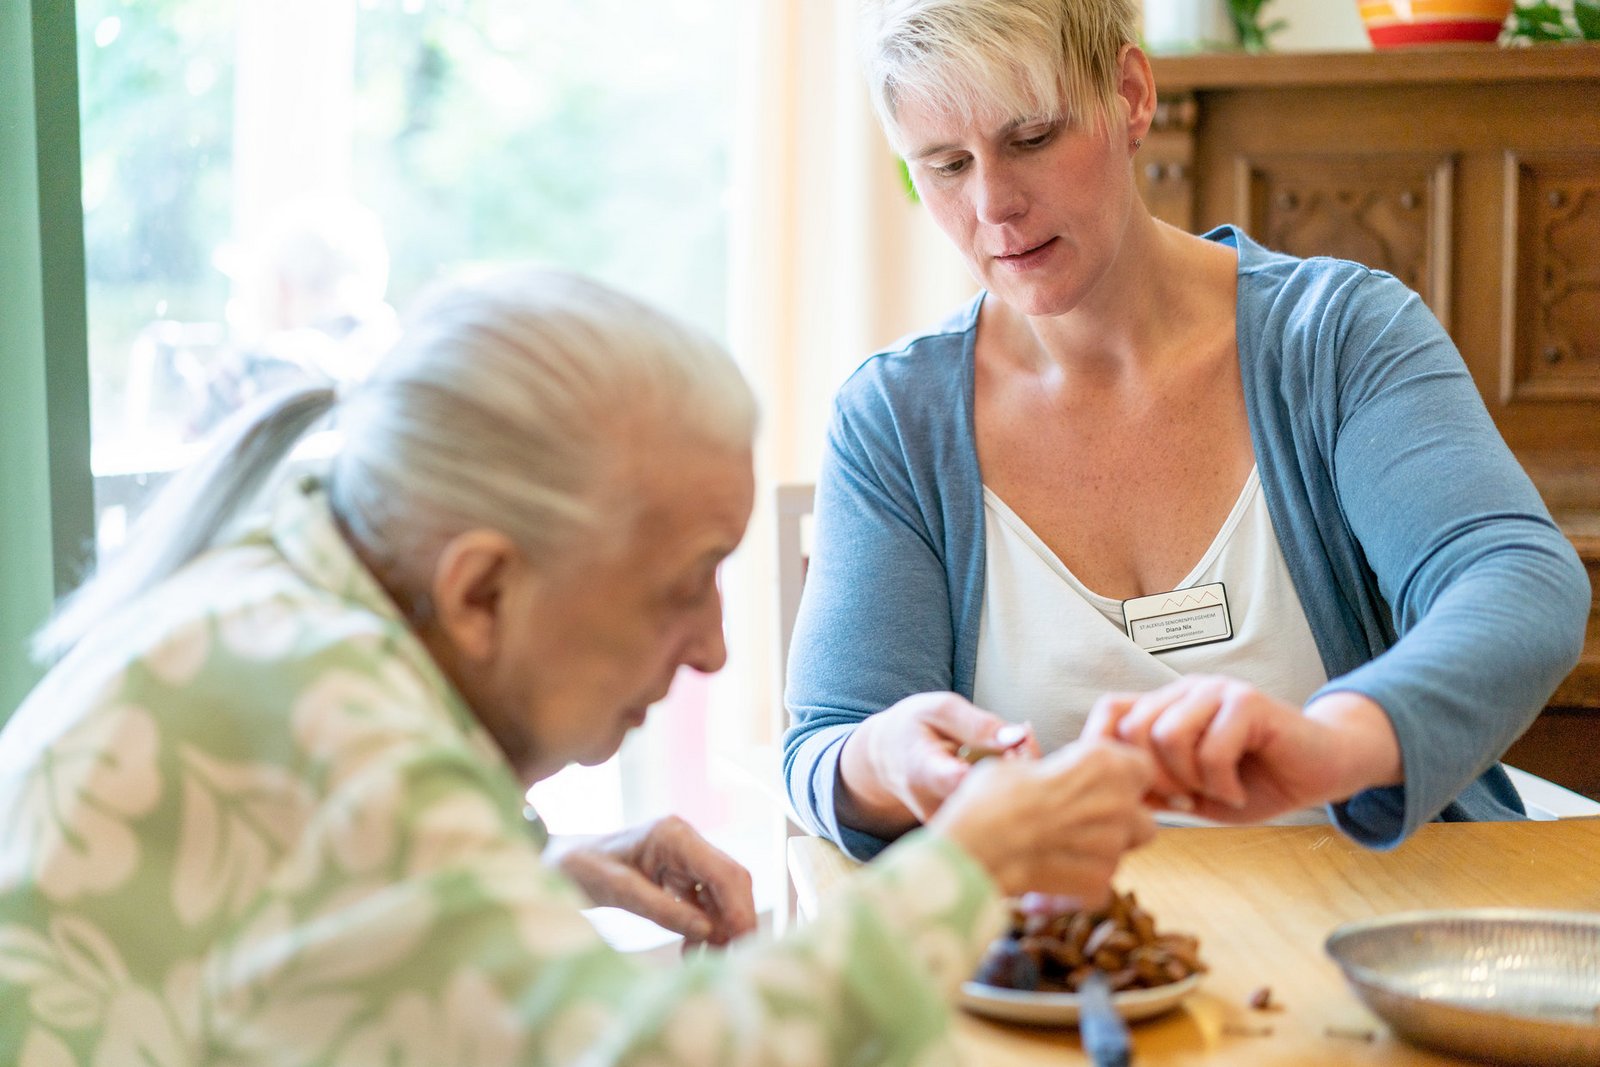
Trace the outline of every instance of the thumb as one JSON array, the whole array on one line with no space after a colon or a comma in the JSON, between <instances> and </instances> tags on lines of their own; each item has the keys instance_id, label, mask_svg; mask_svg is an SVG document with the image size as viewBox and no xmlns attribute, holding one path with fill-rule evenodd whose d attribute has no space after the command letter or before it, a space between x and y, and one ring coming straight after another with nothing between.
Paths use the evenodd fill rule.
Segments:
<instances>
[{"instance_id":1,"label":"thumb","mask_svg":"<svg viewBox=\"0 0 1600 1067\"><path fill-rule=\"evenodd\" d=\"M957 697L940 703L929 717L930 723L947 737L962 743L991 742L999 732L1015 726L961 698Z\"/></svg>"}]
</instances>

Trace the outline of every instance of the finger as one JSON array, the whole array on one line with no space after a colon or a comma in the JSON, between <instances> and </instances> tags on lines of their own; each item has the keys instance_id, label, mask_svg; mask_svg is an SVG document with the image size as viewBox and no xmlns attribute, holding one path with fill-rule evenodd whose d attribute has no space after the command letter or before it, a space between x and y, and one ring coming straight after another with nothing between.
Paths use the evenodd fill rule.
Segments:
<instances>
[{"instance_id":1,"label":"finger","mask_svg":"<svg viewBox=\"0 0 1600 1067\"><path fill-rule=\"evenodd\" d=\"M992 738L1002 729L1012 724L979 708L956 694L945 694L944 698L930 704L921 719L936 733L956 745Z\"/></svg>"},{"instance_id":2,"label":"finger","mask_svg":"<svg viewBox=\"0 0 1600 1067\"><path fill-rule=\"evenodd\" d=\"M910 794L906 804L919 821L926 823L961 785L976 768L948 753L941 753L931 756L917 769L908 785Z\"/></svg>"},{"instance_id":3,"label":"finger","mask_svg":"<svg viewBox=\"0 0 1600 1067\"><path fill-rule=\"evenodd\" d=\"M1033 740L1031 724L1027 723L1006 723L996 727L991 734L989 740L993 747L1005 750L1012 750Z\"/></svg>"},{"instance_id":4,"label":"finger","mask_svg":"<svg viewBox=\"0 0 1600 1067\"><path fill-rule=\"evenodd\" d=\"M1142 807L1135 810L1131 831L1129 849L1140 847L1151 841L1156 836L1158 825L1152 813L1148 810Z\"/></svg>"},{"instance_id":5,"label":"finger","mask_svg":"<svg viewBox=\"0 0 1600 1067\"><path fill-rule=\"evenodd\" d=\"M712 922L713 928L708 940L714 944L722 945L753 932L758 922L754 903L751 877L745 869L730 862L732 870L721 872L694 887L694 900Z\"/></svg>"},{"instance_id":6,"label":"finger","mask_svg":"<svg viewBox=\"0 0 1600 1067\"><path fill-rule=\"evenodd\" d=\"M1046 865L1040 876L1040 884L1046 887L1055 897L1076 900L1078 909L1092 911L1102 910L1110 901L1112 880L1116 867L1116 859L1084 855L1074 855Z\"/></svg>"},{"instance_id":7,"label":"finger","mask_svg":"<svg viewBox=\"0 0 1600 1067\"><path fill-rule=\"evenodd\" d=\"M686 821L676 817L661 820L653 837L651 855L658 881L676 896L691 903L710 920L712 927L707 939L720 944L752 931L757 923L750 874L740 863L705 839Z\"/></svg>"},{"instance_id":8,"label":"finger","mask_svg":"<svg viewBox=\"0 0 1600 1067\"><path fill-rule=\"evenodd\" d=\"M1043 753L1031 721L1027 721L1019 725L1025 732L1025 738L1022 743L1014 747L1008 752L1008 756L1037 759L1042 758Z\"/></svg>"},{"instance_id":9,"label":"finger","mask_svg":"<svg viewBox=\"0 0 1600 1067\"><path fill-rule=\"evenodd\" d=\"M671 887L657 884L635 870L621 866L610 869L605 876L608 886L610 903L649 920L690 940L703 941L713 935L714 923L693 899L692 886L688 893L676 892Z\"/></svg>"},{"instance_id":10,"label":"finger","mask_svg":"<svg viewBox=\"0 0 1600 1067\"><path fill-rule=\"evenodd\" d=\"M1252 718L1248 710L1236 701L1224 708L1198 743L1196 754L1202 793L1234 809L1242 809L1249 800L1239 772L1240 765L1247 752L1252 728Z\"/></svg>"},{"instance_id":11,"label":"finger","mask_svg":"<svg viewBox=\"0 0 1600 1067\"><path fill-rule=\"evenodd\" d=\"M1185 810L1193 805L1189 799L1189 788L1168 773L1164 764L1157 756L1150 734L1150 727L1141 722L1131 721L1132 709L1115 728L1111 742L1146 754L1149 764L1147 795L1155 806Z\"/></svg>"},{"instance_id":12,"label":"finger","mask_svg":"<svg viewBox=\"0 0 1600 1067\"><path fill-rule=\"evenodd\" d=\"M1118 717L1113 738L1136 746L1148 748L1150 730L1154 722L1167 707L1170 699L1164 687L1139 695Z\"/></svg>"},{"instance_id":13,"label":"finger","mask_svg":"<svg viewBox=\"0 0 1600 1067\"><path fill-rule=\"evenodd\" d=\"M1204 676L1186 676L1164 686L1141 695L1120 719L1116 735L1122 740L1145 749L1159 758L1159 771L1155 793L1172 801L1167 805L1179 810L1187 810L1193 806L1189 795L1196 787L1192 759L1181 751L1184 726L1183 714L1196 714L1220 689L1220 680ZM1163 738L1157 736L1158 729L1164 732L1166 749L1163 751Z\"/></svg>"},{"instance_id":14,"label":"finger","mask_svg":"<svg viewBox=\"0 0 1600 1067\"><path fill-rule=\"evenodd\" d=\"M1119 720L1131 709L1140 694L1128 692L1115 692L1102 695L1092 707L1085 725L1079 736L1084 739L1092 739L1097 738L1116 739Z\"/></svg>"},{"instance_id":15,"label":"finger","mask_svg":"<svg viewBox=\"0 0 1600 1067\"><path fill-rule=\"evenodd\" d=\"M986 737L964 742L955 749L956 757L966 763L975 763L983 759L994 757L1023 756L1036 759L1040 750L1032 732L1031 723L1002 723L994 727Z\"/></svg>"},{"instance_id":16,"label":"finger","mask_svg":"<svg viewBox=\"0 0 1600 1067\"><path fill-rule=\"evenodd\" d=\"M1217 680L1206 676L1186 675L1156 689L1140 694L1119 722L1118 736L1125 740L1147 746L1150 727L1170 706L1193 695L1217 687Z\"/></svg>"},{"instance_id":17,"label":"finger","mask_svg":"<svg viewBox=\"0 0 1600 1067\"><path fill-rule=\"evenodd\" d=\"M1136 771L1130 787L1137 793L1129 809L1140 826L1129 846L1134 847L1148 840L1146 828L1152 833L1155 826L1152 810L1194 811L1195 804L1191 794L1171 781L1153 755L1143 749L1116 743L1137 758Z\"/></svg>"},{"instance_id":18,"label":"finger","mask_svg":"<svg viewBox=\"0 0 1600 1067\"><path fill-rule=\"evenodd\" d=\"M1168 777L1177 783L1187 792L1203 791L1205 785L1196 751L1201 739L1222 706L1220 694L1208 687L1195 689L1181 695L1165 708L1149 727L1149 745Z\"/></svg>"}]
</instances>

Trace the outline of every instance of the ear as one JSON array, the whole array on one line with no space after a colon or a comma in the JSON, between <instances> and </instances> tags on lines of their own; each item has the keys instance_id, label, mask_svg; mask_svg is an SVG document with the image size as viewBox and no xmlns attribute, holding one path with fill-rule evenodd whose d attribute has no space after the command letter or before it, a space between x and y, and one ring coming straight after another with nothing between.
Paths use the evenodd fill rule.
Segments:
<instances>
[{"instance_id":1,"label":"ear","mask_svg":"<svg viewBox=\"0 0 1600 1067\"><path fill-rule=\"evenodd\" d=\"M1152 123L1157 101L1156 87L1147 55L1135 44L1125 44L1119 53L1117 94L1126 106L1126 139L1130 142L1146 135Z\"/></svg>"},{"instance_id":2,"label":"ear","mask_svg":"<svg viewBox=\"0 0 1600 1067\"><path fill-rule=\"evenodd\" d=\"M464 661L477 665L488 663L505 640L511 610L515 610L527 572L521 552L506 535L491 529L474 529L457 535L447 543L437 558L431 585L435 626Z\"/></svg>"}]
</instances>

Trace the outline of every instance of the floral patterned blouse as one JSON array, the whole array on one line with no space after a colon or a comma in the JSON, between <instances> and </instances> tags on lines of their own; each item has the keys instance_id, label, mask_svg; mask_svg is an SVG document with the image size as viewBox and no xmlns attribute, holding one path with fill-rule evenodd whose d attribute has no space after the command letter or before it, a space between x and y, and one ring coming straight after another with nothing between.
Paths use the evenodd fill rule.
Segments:
<instances>
[{"instance_id":1,"label":"floral patterned blouse","mask_svg":"<svg viewBox=\"0 0 1600 1067\"><path fill-rule=\"evenodd\" d=\"M285 489L269 523L195 562L91 635L43 681L0 733L0 1063L37 1067L210 1064L451 1065L941 1064L955 1061L945 1003L1002 922L992 883L960 849L926 832L908 839L832 898L819 919L783 941L757 941L665 969L611 950L581 915L582 893L543 862L520 785L498 751L336 531L321 494L305 483Z\"/></svg>"}]
</instances>

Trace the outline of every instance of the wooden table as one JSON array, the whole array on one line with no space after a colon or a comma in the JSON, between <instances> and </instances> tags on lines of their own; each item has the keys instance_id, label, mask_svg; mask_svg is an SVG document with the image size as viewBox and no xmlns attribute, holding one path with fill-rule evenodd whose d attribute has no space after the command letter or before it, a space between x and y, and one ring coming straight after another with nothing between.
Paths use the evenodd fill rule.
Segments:
<instances>
[{"instance_id":1,"label":"wooden table","mask_svg":"<svg viewBox=\"0 0 1600 1067\"><path fill-rule=\"evenodd\" d=\"M1600 911L1600 819L1571 819L1554 822L1430 824L1393 852L1369 852L1325 826L1163 830L1152 844L1126 858L1115 881L1119 890L1133 890L1161 929L1196 933L1211 973L1180 1010L1132 1027L1137 1067L1176 1065L1434 1065L1466 1062L1402 1044L1358 1001L1322 948L1327 934L1342 922L1418 908L1501 906ZM1026 1067L1086 1062L1075 1029L1045 1030L990 1022L961 1012L956 1026L970 1063L984 1067ZM801 916L814 914L819 896L857 866L830 844L815 838L794 838L788 848ZM1250 994L1265 984L1283 1010L1264 1012L1248 1008ZM1371 1040L1330 1035L1329 1030L1371 1034Z\"/></svg>"}]
</instances>

